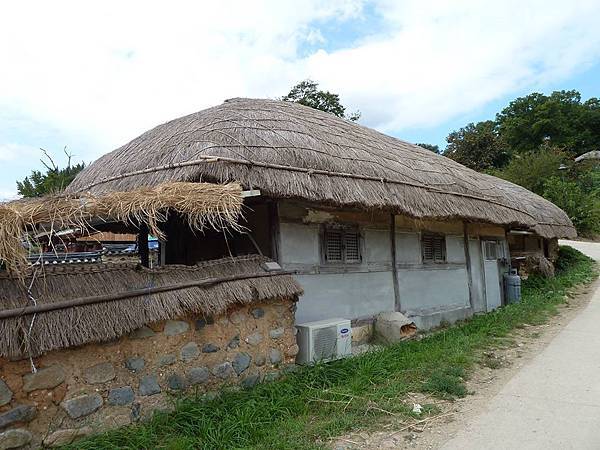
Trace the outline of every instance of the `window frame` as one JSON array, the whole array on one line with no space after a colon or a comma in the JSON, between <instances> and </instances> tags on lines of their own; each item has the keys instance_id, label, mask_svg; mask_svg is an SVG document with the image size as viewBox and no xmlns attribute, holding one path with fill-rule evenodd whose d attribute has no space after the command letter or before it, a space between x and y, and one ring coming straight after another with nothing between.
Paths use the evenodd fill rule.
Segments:
<instances>
[{"instance_id":1,"label":"window frame","mask_svg":"<svg viewBox=\"0 0 600 450\"><path fill-rule=\"evenodd\" d=\"M329 266L354 266L361 265L364 259L363 238L361 230L358 225L351 224L325 223L320 228L320 242L321 264ZM342 259L332 261L327 259L327 249L328 233L332 231L340 232L340 240ZM347 260L345 240L346 234L355 234L358 241L358 252L359 256L358 260Z\"/></svg>"},{"instance_id":2,"label":"window frame","mask_svg":"<svg viewBox=\"0 0 600 450\"><path fill-rule=\"evenodd\" d=\"M448 264L447 255L447 248L446 235L440 233L426 232L422 232L420 238L422 264ZM441 250L442 254L442 259L435 259L435 247L432 249L434 257L433 259L427 259L425 256L425 237L430 237L437 241L441 240L442 244Z\"/></svg>"}]
</instances>

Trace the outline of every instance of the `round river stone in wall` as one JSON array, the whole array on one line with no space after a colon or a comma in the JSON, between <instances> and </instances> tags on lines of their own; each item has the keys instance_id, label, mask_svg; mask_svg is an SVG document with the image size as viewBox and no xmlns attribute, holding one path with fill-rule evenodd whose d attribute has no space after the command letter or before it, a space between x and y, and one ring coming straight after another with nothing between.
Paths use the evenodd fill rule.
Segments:
<instances>
[{"instance_id":1,"label":"round river stone in wall","mask_svg":"<svg viewBox=\"0 0 600 450\"><path fill-rule=\"evenodd\" d=\"M0 406L7 404L11 401L13 394L13 393L7 385L1 378L0 380Z\"/></svg>"},{"instance_id":2,"label":"round river stone in wall","mask_svg":"<svg viewBox=\"0 0 600 450\"><path fill-rule=\"evenodd\" d=\"M65 373L62 367L58 365L54 365L49 367L41 369L34 373L26 374L23 378L24 383L22 388L26 392L42 389L51 389L59 385L65 381Z\"/></svg>"},{"instance_id":3,"label":"round river stone in wall","mask_svg":"<svg viewBox=\"0 0 600 450\"><path fill-rule=\"evenodd\" d=\"M260 374L253 374L244 378L240 383L242 387L248 389L254 387L260 380Z\"/></svg>"},{"instance_id":4,"label":"round river stone in wall","mask_svg":"<svg viewBox=\"0 0 600 450\"><path fill-rule=\"evenodd\" d=\"M13 449L17 448L22 447L30 443L32 439L32 435L29 431L22 429L12 429L4 432L0 434L0 449Z\"/></svg>"},{"instance_id":5,"label":"round river stone in wall","mask_svg":"<svg viewBox=\"0 0 600 450\"><path fill-rule=\"evenodd\" d=\"M220 348L216 345L212 343L207 343L203 345L202 350L203 353L213 353L219 351Z\"/></svg>"},{"instance_id":6,"label":"round river stone in wall","mask_svg":"<svg viewBox=\"0 0 600 450\"><path fill-rule=\"evenodd\" d=\"M194 342L189 342L181 348L180 353L180 357L183 361L187 362L192 360L198 357L200 353L199 346Z\"/></svg>"},{"instance_id":7,"label":"round river stone in wall","mask_svg":"<svg viewBox=\"0 0 600 450\"><path fill-rule=\"evenodd\" d=\"M60 404L63 408L72 419L77 419L88 415L99 409L103 403L102 397L98 394L93 394L89 395L82 395L64 401Z\"/></svg>"},{"instance_id":8,"label":"round river stone in wall","mask_svg":"<svg viewBox=\"0 0 600 450\"><path fill-rule=\"evenodd\" d=\"M150 337L155 336L156 333L150 328L147 326L142 326L142 327L135 330L129 334L129 338L132 339L142 339Z\"/></svg>"},{"instance_id":9,"label":"round river stone in wall","mask_svg":"<svg viewBox=\"0 0 600 450\"><path fill-rule=\"evenodd\" d=\"M91 384L98 384L107 382L115 378L115 371L114 367L111 363L105 362L90 367L84 370L84 377L87 382Z\"/></svg>"},{"instance_id":10,"label":"round river stone in wall","mask_svg":"<svg viewBox=\"0 0 600 450\"><path fill-rule=\"evenodd\" d=\"M157 375L146 375L148 376L141 377L139 385L139 394L142 396L148 396L160 393L161 389L158 383Z\"/></svg>"},{"instance_id":11,"label":"round river stone in wall","mask_svg":"<svg viewBox=\"0 0 600 450\"><path fill-rule=\"evenodd\" d=\"M277 349L273 348L269 350L269 359L272 365L273 364L277 364L281 362L282 360L282 356L281 352Z\"/></svg>"},{"instance_id":12,"label":"round river stone in wall","mask_svg":"<svg viewBox=\"0 0 600 450\"><path fill-rule=\"evenodd\" d=\"M58 430L51 434L43 441L46 446L51 447L56 447L69 444L75 440L80 437L87 436L93 432L92 427L86 426L81 428L75 429L64 429Z\"/></svg>"},{"instance_id":13,"label":"round river stone in wall","mask_svg":"<svg viewBox=\"0 0 600 450\"><path fill-rule=\"evenodd\" d=\"M278 328L270 330L269 334L272 339L277 339L281 338L284 334L285 331L283 327L279 327L281 328Z\"/></svg>"},{"instance_id":14,"label":"round river stone in wall","mask_svg":"<svg viewBox=\"0 0 600 450\"><path fill-rule=\"evenodd\" d=\"M264 309L260 308L255 308L250 311L250 312L252 316L256 319L260 319L260 318L264 317L265 313Z\"/></svg>"},{"instance_id":15,"label":"round river stone in wall","mask_svg":"<svg viewBox=\"0 0 600 450\"><path fill-rule=\"evenodd\" d=\"M228 362L224 362L213 367L211 371L212 371L213 375L223 379L226 379L232 376L234 372L232 365Z\"/></svg>"},{"instance_id":16,"label":"round river stone in wall","mask_svg":"<svg viewBox=\"0 0 600 450\"><path fill-rule=\"evenodd\" d=\"M136 372L140 371L144 368L145 364L145 360L141 357L128 357L125 363L126 368L132 371Z\"/></svg>"},{"instance_id":17,"label":"round river stone in wall","mask_svg":"<svg viewBox=\"0 0 600 450\"><path fill-rule=\"evenodd\" d=\"M247 343L254 346L260 344L258 343L262 342L263 338L262 334L259 332L255 332L247 337L245 340Z\"/></svg>"},{"instance_id":18,"label":"round river stone in wall","mask_svg":"<svg viewBox=\"0 0 600 450\"><path fill-rule=\"evenodd\" d=\"M156 363L158 367L162 367L174 364L175 363L177 358L175 354L164 354L166 355L162 355L158 358L157 363Z\"/></svg>"},{"instance_id":19,"label":"round river stone in wall","mask_svg":"<svg viewBox=\"0 0 600 450\"><path fill-rule=\"evenodd\" d=\"M185 333L189 328L189 324L184 321L174 321L170 320L165 323L164 329L164 333L168 336L174 336Z\"/></svg>"},{"instance_id":20,"label":"round river stone in wall","mask_svg":"<svg viewBox=\"0 0 600 450\"><path fill-rule=\"evenodd\" d=\"M228 348L233 349L238 348L240 344L240 339L239 335L236 335L230 340L228 344Z\"/></svg>"},{"instance_id":21,"label":"round river stone in wall","mask_svg":"<svg viewBox=\"0 0 600 450\"><path fill-rule=\"evenodd\" d=\"M249 366L252 358L249 354L245 353L238 353L235 357L232 363L233 368L238 376L239 375L246 370Z\"/></svg>"},{"instance_id":22,"label":"round river stone in wall","mask_svg":"<svg viewBox=\"0 0 600 450\"><path fill-rule=\"evenodd\" d=\"M194 385L198 384L202 384L206 383L209 379L210 374L208 368L204 367L196 367L189 370L187 374L187 378L190 384Z\"/></svg>"},{"instance_id":23,"label":"round river stone in wall","mask_svg":"<svg viewBox=\"0 0 600 450\"><path fill-rule=\"evenodd\" d=\"M108 400L108 404L115 406L121 406L132 403L134 399L134 393L133 389L129 386L122 387L114 388L109 391Z\"/></svg>"},{"instance_id":24,"label":"round river stone in wall","mask_svg":"<svg viewBox=\"0 0 600 450\"><path fill-rule=\"evenodd\" d=\"M167 380L168 387L172 390L183 390L187 388L188 384L185 378L181 375L177 373L174 373L169 376Z\"/></svg>"},{"instance_id":25,"label":"round river stone in wall","mask_svg":"<svg viewBox=\"0 0 600 450\"><path fill-rule=\"evenodd\" d=\"M31 405L19 405L1 414L0 415L0 429L4 428L14 423L19 422L28 422L32 420L35 416L37 411L35 406Z\"/></svg>"}]
</instances>

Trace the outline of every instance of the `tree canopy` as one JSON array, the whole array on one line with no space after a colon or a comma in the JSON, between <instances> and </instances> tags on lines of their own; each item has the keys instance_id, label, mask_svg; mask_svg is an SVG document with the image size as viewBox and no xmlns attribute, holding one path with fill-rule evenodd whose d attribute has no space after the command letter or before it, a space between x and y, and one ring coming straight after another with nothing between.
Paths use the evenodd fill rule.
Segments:
<instances>
[{"instance_id":1,"label":"tree canopy","mask_svg":"<svg viewBox=\"0 0 600 450\"><path fill-rule=\"evenodd\" d=\"M68 153L64 150L67 157L67 165L63 168L59 168L47 151L40 149L44 154L44 158L40 160L46 169L45 172L37 170L32 170L30 175L26 177L23 181L17 181L17 185L18 193L24 197L40 197L49 194L61 192L72 182L75 177L85 166L84 162L73 165L71 163L72 155Z\"/></svg>"},{"instance_id":2,"label":"tree canopy","mask_svg":"<svg viewBox=\"0 0 600 450\"><path fill-rule=\"evenodd\" d=\"M568 214L581 234L600 233L600 168L596 162L574 164L573 159L577 156L592 150L600 150L600 100L594 97L582 102L579 91L555 91L549 95L535 93L515 99L491 120L469 124L449 134L444 155L478 171L484 171L520 185L554 202Z\"/></svg>"},{"instance_id":3,"label":"tree canopy","mask_svg":"<svg viewBox=\"0 0 600 450\"><path fill-rule=\"evenodd\" d=\"M441 153L440 152L440 149L438 145L436 145L425 143L417 143L416 145L431 151L437 154Z\"/></svg>"},{"instance_id":4,"label":"tree canopy","mask_svg":"<svg viewBox=\"0 0 600 450\"><path fill-rule=\"evenodd\" d=\"M566 91L555 91L549 96L537 92L514 100L496 116L496 123L498 132L509 147L516 153L523 153L536 150L543 142L548 141L553 145L560 147L575 156L600 148L600 99L594 97L582 103L580 93L574 90Z\"/></svg>"},{"instance_id":5,"label":"tree canopy","mask_svg":"<svg viewBox=\"0 0 600 450\"><path fill-rule=\"evenodd\" d=\"M281 98L282 101L294 102L336 115L337 116L353 121L357 121L361 115L359 111L346 115L346 108L341 104L339 96L340 95L318 89L319 84L311 80L304 80L292 87L289 93Z\"/></svg>"},{"instance_id":6,"label":"tree canopy","mask_svg":"<svg viewBox=\"0 0 600 450\"><path fill-rule=\"evenodd\" d=\"M444 155L462 164L475 170L482 171L494 168L503 167L510 159L510 155L508 149L497 132L495 123L492 121L484 121L476 124L470 123L456 131L451 132L447 138L448 143Z\"/></svg>"}]
</instances>

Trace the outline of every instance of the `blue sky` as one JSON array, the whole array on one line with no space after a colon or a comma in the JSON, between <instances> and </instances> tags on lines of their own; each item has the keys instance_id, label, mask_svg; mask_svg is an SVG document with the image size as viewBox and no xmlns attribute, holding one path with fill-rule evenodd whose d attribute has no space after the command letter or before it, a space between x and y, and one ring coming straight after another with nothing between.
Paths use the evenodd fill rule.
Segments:
<instances>
[{"instance_id":1,"label":"blue sky","mask_svg":"<svg viewBox=\"0 0 600 450\"><path fill-rule=\"evenodd\" d=\"M339 93L348 109L362 111L361 123L411 142L425 142L445 146L446 134L468 123L491 118L512 99L535 91L548 93L560 89L578 89L584 99L600 95L600 2L589 0L562 1L552 0L506 1L458 0L451 2L428 0L262 0L251 2L232 0L208 3L178 0L172 2L142 1L89 3L71 0L4 2L0 10L0 199L16 195L15 181L26 176L31 169L42 169L40 146L51 152L59 163L64 163L64 146L77 160L91 161L161 122L214 105L234 96L277 97L286 93L290 86L307 77L319 82L323 88Z\"/></svg>"}]
</instances>

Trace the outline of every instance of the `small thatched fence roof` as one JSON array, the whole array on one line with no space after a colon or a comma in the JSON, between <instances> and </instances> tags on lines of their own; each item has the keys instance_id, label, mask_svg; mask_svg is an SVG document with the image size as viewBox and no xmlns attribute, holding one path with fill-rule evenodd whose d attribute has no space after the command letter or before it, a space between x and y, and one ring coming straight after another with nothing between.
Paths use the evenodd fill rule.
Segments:
<instances>
[{"instance_id":1,"label":"small thatched fence roof","mask_svg":"<svg viewBox=\"0 0 600 450\"><path fill-rule=\"evenodd\" d=\"M80 193L70 193L34 199L28 199L5 203L0 203L0 265L5 265L11 274L22 275L27 268L27 251L24 245L24 239L28 239L30 244L35 244L35 234L41 232L49 234L68 228L74 228L81 232L90 231L101 224L115 222L131 226L136 228L144 224L154 236L162 237L160 223L165 222L169 213L179 213L192 229L200 231L206 226L217 229L234 228L240 227L237 222L243 203L241 186L235 183L221 185L205 183L165 182L152 187L144 186L124 191L113 191L100 194L88 192Z\"/></svg>"},{"instance_id":2,"label":"small thatched fence roof","mask_svg":"<svg viewBox=\"0 0 600 450\"><path fill-rule=\"evenodd\" d=\"M115 339L148 323L190 315L205 317L222 314L232 306L281 299L296 299L303 291L292 275L283 271L268 272L263 266L267 259L261 256L247 256L210 261L193 266L171 265L153 269L127 264L77 265L45 268L45 274L32 285L30 292L24 292L24 283L0 271L0 357L34 356L52 350ZM29 303L25 309L24 298L36 298L36 307Z\"/></svg>"},{"instance_id":3,"label":"small thatched fence roof","mask_svg":"<svg viewBox=\"0 0 600 450\"><path fill-rule=\"evenodd\" d=\"M572 237L577 234L571 222L563 211L551 203L519 186L469 169L449 159L419 147L323 112L297 104L270 100L232 99L221 105L162 124L99 159L82 171L68 188L70 192L102 193L155 185L168 181L187 181L240 182L245 188L259 188L265 195L281 198L291 198L371 209L387 209L415 218L444 220L455 219L531 228L544 237Z\"/></svg>"}]
</instances>

